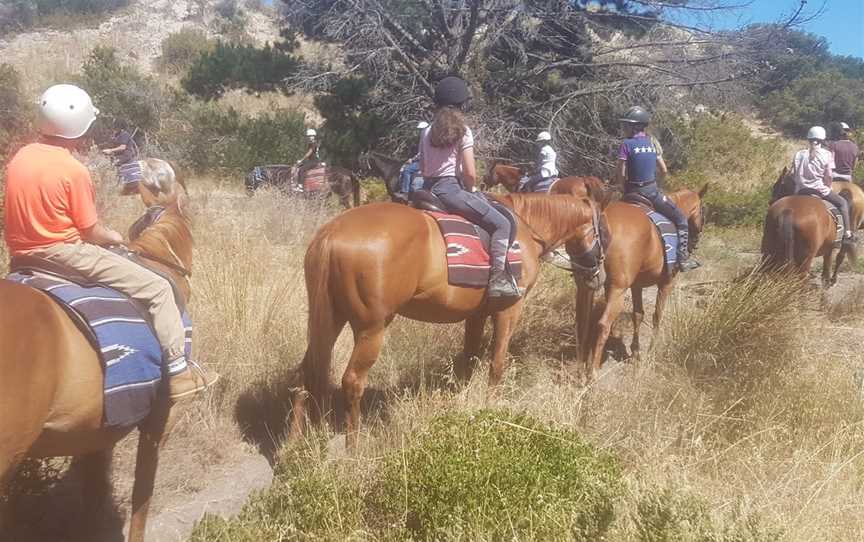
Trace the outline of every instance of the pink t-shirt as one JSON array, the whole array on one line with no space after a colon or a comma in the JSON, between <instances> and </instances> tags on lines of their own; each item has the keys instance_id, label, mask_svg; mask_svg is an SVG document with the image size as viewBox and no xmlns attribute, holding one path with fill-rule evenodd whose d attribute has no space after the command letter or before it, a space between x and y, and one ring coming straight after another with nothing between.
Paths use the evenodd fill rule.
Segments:
<instances>
[{"instance_id":1,"label":"pink t-shirt","mask_svg":"<svg viewBox=\"0 0 864 542\"><path fill-rule=\"evenodd\" d=\"M826 195L830 193L830 187L825 184L825 175L827 169L829 178L834 167L834 163L832 153L826 149L821 147L813 150L812 158L810 149L804 149L797 152L793 163L797 190L804 188L808 188L817 191L822 195Z\"/></svg>"},{"instance_id":2,"label":"pink t-shirt","mask_svg":"<svg viewBox=\"0 0 864 542\"><path fill-rule=\"evenodd\" d=\"M430 139L431 126L422 131L420 146L420 158L422 178L459 177L462 171L461 156L463 150L473 147L474 143L473 135L470 128L466 128L466 132L461 141L455 146L444 148L437 148L432 145Z\"/></svg>"}]
</instances>

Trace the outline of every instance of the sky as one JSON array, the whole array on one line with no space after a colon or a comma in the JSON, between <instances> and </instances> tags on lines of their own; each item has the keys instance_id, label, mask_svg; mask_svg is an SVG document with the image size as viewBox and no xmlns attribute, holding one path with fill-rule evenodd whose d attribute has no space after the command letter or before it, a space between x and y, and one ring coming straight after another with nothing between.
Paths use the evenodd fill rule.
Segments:
<instances>
[{"instance_id":1,"label":"sky","mask_svg":"<svg viewBox=\"0 0 864 542\"><path fill-rule=\"evenodd\" d=\"M803 13L812 13L817 10L824 4L824 11L821 16L799 28L827 39L830 51L835 54L864 58L864 0L808 0ZM784 15L789 17L797 8L801 0L752 0L747 7L704 18L697 19L692 15L685 16L702 25L707 23L717 29L729 29L753 23L778 22ZM748 2L740 0L740 5Z\"/></svg>"}]
</instances>

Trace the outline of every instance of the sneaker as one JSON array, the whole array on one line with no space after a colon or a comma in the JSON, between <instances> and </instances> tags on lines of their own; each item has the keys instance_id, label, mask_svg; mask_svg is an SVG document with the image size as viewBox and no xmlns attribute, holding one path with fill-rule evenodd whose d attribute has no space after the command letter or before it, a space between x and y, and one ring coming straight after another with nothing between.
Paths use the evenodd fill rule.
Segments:
<instances>
[{"instance_id":1,"label":"sneaker","mask_svg":"<svg viewBox=\"0 0 864 542\"><path fill-rule=\"evenodd\" d=\"M521 297L522 293L512 278L502 271L493 272L488 285L488 297L492 298L507 297Z\"/></svg>"},{"instance_id":2,"label":"sneaker","mask_svg":"<svg viewBox=\"0 0 864 542\"><path fill-rule=\"evenodd\" d=\"M189 361L187 369L179 373L169 377L169 396L171 401L177 401L184 398L190 397L203 391L214 384L219 380L220 375L214 372L207 370L194 362Z\"/></svg>"},{"instance_id":3,"label":"sneaker","mask_svg":"<svg viewBox=\"0 0 864 542\"><path fill-rule=\"evenodd\" d=\"M700 263L694 259L690 258L682 259L679 257L678 267L681 272L685 272L694 270L702 266Z\"/></svg>"}]
</instances>

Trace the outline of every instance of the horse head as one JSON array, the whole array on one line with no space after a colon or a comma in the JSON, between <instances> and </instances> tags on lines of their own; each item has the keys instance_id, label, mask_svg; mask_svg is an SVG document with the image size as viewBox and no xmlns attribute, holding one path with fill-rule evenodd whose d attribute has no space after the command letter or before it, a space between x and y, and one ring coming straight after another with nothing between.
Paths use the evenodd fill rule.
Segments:
<instances>
[{"instance_id":1,"label":"horse head","mask_svg":"<svg viewBox=\"0 0 864 542\"><path fill-rule=\"evenodd\" d=\"M772 196L770 202L771 204L783 197L794 194L795 190L794 177L788 167L784 167L779 175L777 180L772 187Z\"/></svg>"},{"instance_id":2,"label":"horse head","mask_svg":"<svg viewBox=\"0 0 864 542\"><path fill-rule=\"evenodd\" d=\"M128 233L130 241L128 245L129 250L137 254L155 268L171 275L187 301L192 293L189 281L191 274L193 243L190 220L185 209L186 197L181 196L164 206L158 205L148 208L144 215L131 226Z\"/></svg>"},{"instance_id":3,"label":"horse head","mask_svg":"<svg viewBox=\"0 0 864 542\"><path fill-rule=\"evenodd\" d=\"M516 192L518 188L519 182L523 175L521 169L516 166L504 164L501 160L494 159L487 162L486 174L483 179L484 189L489 189L500 183L509 192Z\"/></svg>"}]
</instances>

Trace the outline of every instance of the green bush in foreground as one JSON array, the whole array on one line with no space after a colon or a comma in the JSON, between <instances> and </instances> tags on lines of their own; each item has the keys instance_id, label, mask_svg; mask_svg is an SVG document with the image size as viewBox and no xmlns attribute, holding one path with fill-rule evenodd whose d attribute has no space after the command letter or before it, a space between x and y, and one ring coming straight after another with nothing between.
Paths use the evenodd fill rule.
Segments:
<instances>
[{"instance_id":1,"label":"green bush in foreground","mask_svg":"<svg viewBox=\"0 0 864 542\"><path fill-rule=\"evenodd\" d=\"M546 540L569 539L597 540L607 532L614 518L614 501L620 490L620 470L614 458L584 442L575 431L556 429L531 418L498 411L481 411L475 414L459 413L445 415L432 421L407 449L396 451L386 459L366 499L366 520L380 529L394 528L406 537L421 540L458 539L525 539Z\"/></svg>"}]
</instances>

